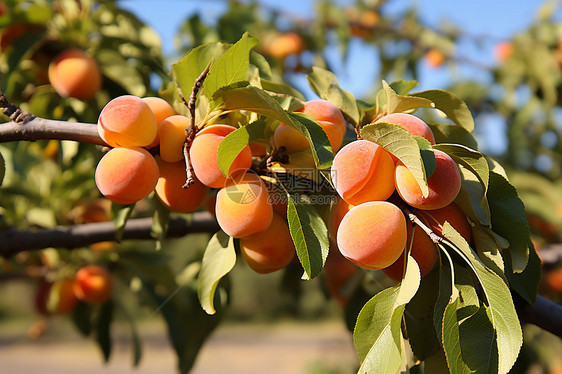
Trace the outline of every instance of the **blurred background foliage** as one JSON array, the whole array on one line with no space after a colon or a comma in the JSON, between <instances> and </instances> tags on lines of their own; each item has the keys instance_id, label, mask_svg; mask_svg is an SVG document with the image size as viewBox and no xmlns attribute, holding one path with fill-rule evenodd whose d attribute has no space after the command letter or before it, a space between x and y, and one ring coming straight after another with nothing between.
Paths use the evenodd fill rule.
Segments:
<instances>
[{"instance_id":1,"label":"blurred background foliage","mask_svg":"<svg viewBox=\"0 0 562 374\"><path fill-rule=\"evenodd\" d=\"M469 35L446 20L437 28L428 26L413 6L398 14L387 14L386 6L396 0L360 0L345 6L329 1L317 1L313 18L298 17L282 6L265 5L258 2L227 1L226 11L211 22L202 14L190 14L177 31L174 56L162 56L162 42L155 31L116 1L72 0L1 0L0 5L0 87L9 99L35 115L47 118L95 123L102 108L110 99L120 95L155 96L170 83L170 63L193 47L216 41L234 43L247 31L261 40L256 50L267 58L274 80L287 82L308 95L303 83L314 65L337 72L338 68L328 53L336 50L344 66L349 62L350 44L357 41L376 50L376 59L363 61L378 66L371 93L360 99L371 105L382 80L419 79L420 67L449 70L457 77L445 88L465 100L473 113L481 150L494 156L505 167L526 206L535 243L547 260L541 292L557 302L562 301L562 276L558 275L558 282L549 280L550 274L559 274L562 235L562 28L559 2L545 1L529 27L506 40L494 40L495 63L489 66L462 56L456 46L468 39L478 46L491 42L484 37ZM101 153L99 147L63 141L38 141L0 144L7 170L0 196L0 227L32 228L111 220L111 207L100 197L93 180L93 171ZM9 260L0 260L0 275L7 279L31 278L26 292L32 294L36 279L55 280L75 271L82 263L105 263L119 279L121 319L131 321L148 316L163 297L180 285L187 301L194 296L188 271L200 262L208 235L196 235L167 241L160 252L154 252L154 244L145 242L107 243L74 251L49 249L23 253ZM227 282L221 286L230 295L226 318L239 321L291 318L309 319L328 318L341 314L338 304L328 300L326 288L318 279L303 287L287 274L255 275L241 261ZM48 65L58 53L71 48L83 50L98 61L102 75L102 88L88 101L58 95L48 80ZM551 351L562 353L561 342L538 330L526 328L526 347L514 372L523 372L536 365L551 373L562 370L562 364ZM20 308L33 312L33 308L10 302L12 289L1 289L0 318L9 319L19 315ZM155 208L151 198L136 205L133 217L150 216ZM477 80L457 73L467 64L485 72L487 80ZM172 327L175 316L184 313L182 300L170 306L164 317ZM192 310L194 318L201 318L210 333L216 322ZM190 354L198 351L201 341L192 343ZM287 273L300 271L296 266L288 268ZM185 353L185 365L189 366L189 354ZM486 126L494 126L499 130L491 132ZM96 314L87 310L82 317ZM91 323L102 323L93 316ZM376 279L374 285L387 281Z\"/></svg>"}]
</instances>

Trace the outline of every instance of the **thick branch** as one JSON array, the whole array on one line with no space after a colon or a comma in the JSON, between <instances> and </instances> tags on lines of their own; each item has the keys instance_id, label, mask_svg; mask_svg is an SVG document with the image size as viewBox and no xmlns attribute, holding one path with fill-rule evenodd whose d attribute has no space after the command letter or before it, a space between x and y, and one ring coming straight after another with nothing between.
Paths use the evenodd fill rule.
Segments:
<instances>
[{"instance_id":1,"label":"thick branch","mask_svg":"<svg viewBox=\"0 0 562 374\"><path fill-rule=\"evenodd\" d=\"M522 323L529 323L537 326L544 330L549 332L562 338L562 306L542 296L537 296L536 302L532 305L528 304L519 297L518 295L514 294L514 300L519 317Z\"/></svg>"},{"instance_id":2,"label":"thick branch","mask_svg":"<svg viewBox=\"0 0 562 374\"><path fill-rule=\"evenodd\" d=\"M25 250L36 250L51 247L73 249L105 241L116 241L116 229L112 221L108 222L91 223L69 226L60 226L52 229L21 231L12 229L0 231L0 255L7 258ZM190 233L215 232L219 230L219 226L213 217L207 212L196 212L190 221L177 217L170 218L167 237L180 237ZM152 218L130 219L126 224L122 240L133 239L154 239L151 235Z\"/></svg>"},{"instance_id":3,"label":"thick branch","mask_svg":"<svg viewBox=\"0 0 562 374\"><path fill-rule=\"evenodd\" d=\"M72 140L78 142L95 144L108 146L99 136L96 124L51 120L38 117L34 117L24 124L13 122L14 121L0 124L0 143L16 141L34 141L42 139Z\"/></svg>"}]
</instances>

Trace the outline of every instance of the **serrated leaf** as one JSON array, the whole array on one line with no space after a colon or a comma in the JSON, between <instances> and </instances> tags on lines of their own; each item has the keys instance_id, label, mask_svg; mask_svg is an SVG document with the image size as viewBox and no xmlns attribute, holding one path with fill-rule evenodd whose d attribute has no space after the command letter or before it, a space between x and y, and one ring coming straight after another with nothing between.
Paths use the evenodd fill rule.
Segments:
<instances>
[{"instance_id":1,"label":"serrated leaf","mask_svg":"<svg viewBox=\"0 0 562 374\"><path fill-rule=\"evenodd\" d=\"M125 226L127 221L131 215L134 208L135 204L125 205L114 203L112 203L111 207L112 219L116 228L115 239L117 242L121 242L124 232Z\"/></svg>"},{"instance_id":2,"label":"serrated leaf","mask_svg":"<svg viewBox=\"0 0 562 374\"><path fill-rule=\"evenodd\" d=\"M417 291L420 283L420 273L418 265L412 257L408 255L406 270L403 280L399 286L391 287L380 292L367 302L358 315L353 335L355 349L362 364L357 373L396 373L402 362L401 322L406 304L413 298Z\"/></svg>"},{"instance_id":3,"label":"serrated leaf","mask_svg":"<svg viewBox=\"0 0 562 374\"><path fill-rule=\"evenodd\" d=\"M96 335L96 340L99 346L102 351L104 358L106 362L108 361L110 356L112 347L112 343L110 334L110 330L111 324L113 317L113 302L110 300L102 305L97 318L96 323L95 329Z\"/></svg>"},{"instance_id":4,"label":"serrated leaf","mask_svg":"<svg viewBox=\"0 0 562 374\"><path fill-rule=\"evenodd\" d=\"M361 138L371 141L381 146L398 158L413 174L419 185L423 196L428 196L429 192L422 159L420 149L418 143L413 136L400 126L381 122L364 126L361 130Z\"/></svg>"},{"instance_id":5,"label":"serrated leaf","mask_svg":"<svg viewBox=\"0 0 562 374\"><path fill-rule=\"evenodd\" d=\"M218 149L217 154L218 165L224 176L228 176L228 172L232 164L240 152L249 144L254 141L265 139L265 131L268 124L262 119L241 127L227 135L221 142Z\"/></svg>"},{"instance_id":6,"label":"serrated leaf","mask_svg":"<svg viewBox=\"0 0 562 374\"><path fill-rule=\"evenodd\" d=\"M307 80L312 90L320 97L325 100L328 100L341 110L344 115L352 124L354 126L361 122L364 113L351 93L341 88L335 75L331 71L314 66L311 73L307 75Z\"/></svg>"},{"instance_id":7,"label":"serrated leaf","mask_svg":"<svg viewBox=\"0 0 562 374\"><path fill-rule=\"evenodd\" d=\"M418 144L424 167L426 179L430 178L434 172L436 167L436 161L432 146L430 142L426 139L422 137L418 136L414 136L414 138Z\"/></svg>"},{"instance_id":8,"label":"serrated leaf","mask_svg":"<svg viewBox=\"0 0 562 374\"><path fill-rule=\"evenodd\" d=\"M506 373L510 370L518 356L522 343L522 332L520 323L507 285L496 273L486 267L458 232L447 222L444 223L442 231L443 236L449 240L454 246L452 249L456 251L464 258L474 271L482 288L483 293L490 311L490 320L497 336L498 358L498 373Z\"/></svg>"},{"instance_id":9,"label":"serrated leaf","mask_svg":"<svg viewBox=\"0 0 562 374\"><path fill-rule=\"evenodd\" d=\"M309 280L317 276L323 269L329 250L329 240L326 226L320 215L312 206L295 201L294 196L288 196L287 217L290 233L294 243L297 255L304 270L303 278Z\"/></svg>"},{"instance_id":10,"label":"serrated leaf","mask_svg":"<svg viewBox=\"0 0 562 374\"><path fill-rule=\"evenodd\" d=\"M207 97L212 97L215 92L222 87L228 86L237 82L244 81L250 64L250 51L258 44L258 40L246 32L239 41L233 45L221 56L213 63L207 76L204 82L205 93Z\"/></svg>"},{"instance_id":11,"label":"serrated leaf","mask_svg":"<svg viewBox=\"0 0 562 374\"><path fill-rule=\"evenodd\" d=\"M395 113L400 113L408 111L413 109L424 108L433 108L434 106L433 101L422 98L413 96L407 96L399 95L390 87L386 81L382 81L383 89L385 93L386 97L386 114Z\"/></svg>"},{"instance_id":12,"label":"serrated leaf","mask_svg":"<svg viewBox=\"0 0 562 374\"><path fill-rule=\"evenodd\" d=\"M458 298L446 306L443 317L443 325L442 329L443 333L442 340L447 360L448 367L451 373L456 374L469 374L471 371L463 360L460 345L460 335L456 312L459 302Z\"/></svg>"},{"instance_id":13,"label":"serrated leaf","mask_svg":"<svg viewBox=\"0 0 562 374\"><path fill-rule=\"evenodd\" d=\"M536 298L541 277L542 267L541 261L534 248L532 243L529 244L530 251L528 264L523 272L515 273L509 269L507 270L506 275L512 288L527 302L531 305L535 303Z\"/></svg>"},{"instance_id":14,"label":"serrated leaf","mask_svg":"<svg viewBox=\"0 0 562 374\"><path fill-rule=\"evenodd\" d=\"M508 260L511 261L511 266L514 272L520 272L524 270L527 264L529 256L530 230L526 217L524 204L519 197L515 188L503 177L495 172L490 172L490 181L487 196L491 214L492 230L508 240L510 244Z\"/></svg>"},{"instance_id":15,"label":"serrated leaf","mask_svg":"<svg viewBox=\"0 0 562 374\"><path fill-rule=\"evenodd\" d=\"M179 85L182 96L187 100L190 97L194 83L199 76L206 68L210 61L218 59L227 50L228 45L216 42L218 43L211 43L199 46L191 50L170 67L173 80Z\"/></svg>"},{"instance_id":16,"label":"serrated leaf","mask_svg":"<svg viewBox=\"0 0 562 374\"><path fill-rule=\"evenodd\" d=\"M452 93L447 91L434 89L411 94L413 96L425 98L431 101L435 104L435 108L440 110L446 114L449 119L466 130L471 134L474 129L474 120L472 114L464 101Z\"/></svg>"},{"instance_id":17,"label":"serrated leaf","mask_svg":"<svg viewBox=\"0 0 562 374\"><path fill-rule=\"evenodd\" d=\"M417 81L413 80L398 80L390 83L389 86L399 95L406 95L414 88L419 84Z\"/></svg>"},{"instance_id":18,"label":"serrated leaf","mask_svg":"<svg viewBox=\"0 0 562 374\"><path fill-rule=\"evenodd\" d=\"M453 143L460 144L472 149L478 149L478 144L476 140L472 134L465 129L455 124L441 123L428 123L435 137L436 143Z\"/></svg>"},{"instance_id":19,"label":"serrated leaf","mask_svg":"<svg viewBox=\"0 0 562 374\"><path fill-rule=\"evenodd\" d=\"M214 305L215 292L219 282L234 266L236 262L236 255L232 238L222 231L218 231L210 240L204 254L198 279L197 292L201 307L209 314L215 314L216 312Z\"/></svg>"},{"instance_id":20,"label":"serrated leaf","mask_svg":"<svg viewBox=\"0 0 562 374\"><path fill-rule=\"evenodd\" d=\"M279 121L288 125L296 129L306 137L309 142L317 168L326 168L330 167L333 159L333 154L329 140L319 124L308 116L301 113L288 113L268 94L265 91L253 86L247 86L245 87L228 87L219 89L214 95L222 98L224 108L228 110L245 110L260 114Z\"/></svg>"}]
</instances>

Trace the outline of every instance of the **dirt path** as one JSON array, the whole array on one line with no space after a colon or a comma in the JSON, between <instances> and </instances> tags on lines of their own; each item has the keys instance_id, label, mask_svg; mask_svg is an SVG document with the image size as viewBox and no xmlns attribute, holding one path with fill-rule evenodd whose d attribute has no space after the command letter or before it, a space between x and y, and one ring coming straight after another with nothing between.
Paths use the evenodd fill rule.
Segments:
<instances>
[{"instance_id":1,"label":"dirt path","mask_svg":"<svg viewBox=\"0 0 562 374\"><path fill-rule=\"evenodd\" d=\"M313 325L277 324L266 326L221 326L203 348L192 374L217 374L221 373L238 374L298 374L321 373L329 369L329 373L352 373L356 359L350 335L340 323L322 323ZM47 338L34 342L24 339L3 339L0 343L0 351L1 373L12 374L91 374L95 373L116 374L175 373L176 360L166 338L157 332L144 333L141 329L144 353L139 369L135 369L131 367L132 356L127 342L117 339L111 360L107 365L103 365L99 352L93 341L76 338Z\"/></svg>"}]
</instances>

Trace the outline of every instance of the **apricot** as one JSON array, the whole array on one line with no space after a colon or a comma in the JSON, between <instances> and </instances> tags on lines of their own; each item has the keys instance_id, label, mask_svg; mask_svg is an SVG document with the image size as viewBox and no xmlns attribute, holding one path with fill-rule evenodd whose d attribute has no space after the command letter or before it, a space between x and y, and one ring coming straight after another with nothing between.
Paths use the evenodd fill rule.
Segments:
<instances>
[{"instance_id":1,"label":"apricot","mask_svg":"<svg viewBox=\"0 0 562 374\"><path fill-rule=\"evenodd\" d=\"M261 143L257 142L253 142L249 144L250 149L253 157L263 157L267 155L267 149L265 145Z\"/></svg>"},{"instance_id":2,"label":"apricot","mask_svg":"<svg viewBox=\"0 0 562 374\"><path fill-rule=\"evenodd\" d=\"M159 127L163 120L171 116L178 114L174 108L165 100L159 97L145 97L141 99L150 107L156 119L157 124ZM159 137L158 132L153 142L145 147L149 149L157 146L160 144Z\"/></svg>"},{"instance_id":3,"label":"apricot","mask_svg":"<svg viewBox=\"0 0 562 374\"><path fill-rule=\"evenodd\" d=\"M405 248L407 236L407 227L404 215L398 207L388 201L371 201L356 206L350 209L341 221L337 234L337 244L342 255L355 264L363 268L373 270L385 268L396 261Z\"/></svg>"},{"instance_id":4,"label":"apricot","mask_svg":"<svg viewBox=\"0 0 562 374\"><path fill-rule=\"evenodd\" d=\"M391 196L395 189L394 182L394 163L389 153L383 148L372 142L364 140L359 140L348 144L337 153L333 161L331 172L332 181L339 195L349 204L356 205L369 201L385 200Z\"/></svg>"},{"instance_id":5,"label":"apricot","mask_svg":"<svg viewBox=\"0 0 562 374\"><path fill-rule=\"evenodd\" d=\"M128 95L124 95L113 99L102 109L98 121L98 132L101 138L108 144L113 147L142 147L150 145L154 140L157 134L157 124L155 116L146 102L136 96Z\"/></svg>"},{"instance_id":6,"label":"apricot","mask_svg":"<svg viewBox=\"0 0 562 374\"><path fill-rule=\"evenodd\" d=\"M157 184L159 175L158 165L152 155L142 148L137 147L135 148L113 148L102 157L97 166L95 174L95 179L97 187L104 196L113 201L120 204L131 204L136 202L147 196L153 191Z\"/></svg>"},{"instance_id":7,"label":"apricot","mask_svg":"<svg viewBox=\"0 0 562 374\"><path fill-rule=\"evenodd\" d=\"M37 288L34 301L36 310L42 315L61 314L67 314L73 311L77 303L77 299L73 291L73 280L66 278L53 282L42 282Z\"/></svg>"},{"instance_id":8,"label":"apricot","mask_svg":"<svg viewBox=\"0 0 562 374\"><path fill-rule=\"evenodd\" d=\"M466 216L459 207L454 203L452 203L443 208L429 211L421 211L417 212L420 219L437 234L441 235L442 231L442 227L446 220L469 244L471 240L471 227Z\"/></svg>"},{"instance_id":9,"label":"apricot","mask_svg":"<svg viewBox=\"0 0 562 374\"><path fill-rule=\"evenodd\" d=\"M240 239L240 249L243 256L250 267L258 273L262 274L269 273L282 269L290 263L295 254L295 248L292 240L287 222L278 214L274 213L272 219L271 224L264 230L257 233Z\"/></svg>"},{"instance_id":10,"label":"apricot","mask_svg":"<svg viewBox=\"0 0 562 374\"><path fill-rule=\"evenodd\" d=\"M62 52L50 63L48 71L49 81L58 94L63 97L73 97L82 100L88 100L94 97L101 87L102 78L98 64L96 60L82 50L75 49L71 49Z\"/></svg>"},{"instance_id":11,"label":"apricot","mask_svg":"<svg viewBox=\"0 0 562 374\"><path fill-rule=\"evenodd\" d=\"M269 193L265 184L259 176L253 173L249 172L237 176L227 181L225 187L219 190L217 194L215 213L218 222L223 231L229 235L236 238L240 238L255 234L268 228L271 223L273 215L273 210L272 206L269 202Z\"/></svg>"},{"instance_id":12,"label":"apricot","mask_svg":"<svg viewBox=\"0 0 562 374\"><path fill-rule=\"evenodd\" d=\"M336 202L331 209L328 224L328 231L329 235L332 240L336 240L337 236L337 231L342 220L345 215L350 209L354 207L354 205L350 204L346 201L342 199L338 198Z\"/></svg>"},{"instance_id":13,"label":"apricot","mask_svg":"<svg viewBox=\"0 0 562 374\"><path fill-rule=\"evenodd\" d=\"M431 271L435 265L438 258L437 247L425 232L418 226L408 223L408 237L406 245L407 249L410 245L410 241L412 241L411 254L418 264L420 269L421 277L423 277ZM404 265L405 255L401 255L393 264L386 268L381 270L392 279L398 282L403 278L404 270L405 270Z\"/></svg>"},{"instance_id":14,"label":"apricot","mask_svg":"<svg viewBox=\"0 0 562 374\"><path fill-rule=\"evenodd\" d=\"M318 121L324 121L332 123L336 125L339 129L345 133L345 119L340 109L330 102L326 100L320 99L315 99L304 102L304 106L299 109L295 112L301 112L308 115Z\"/></svg>"},{"instance_id":15,"label":"apricot","mask_svg":"<svg viewBox=\"0 0 562 374\"><path fill-rule=\"evenodd\" d=\"M494 53L497 60L501 62L505 61L512 55L513 51L513 45L509 42L504 41L497 44L494 49Z\"/></svg>"},{"instance_id":16,"label":"apricot","mask_svg":"<svg viewBox=\"0 0 562 374\"><path fill-rule=\"evenodd\" d=\"M173 115L168 117L161 122L158 127L158 135L160 143L160 157L167 162L175 162L184 160L183 149L186 138L185 130L190 125L190 121L188 117L181 115Z\"/></svg>"},{"instance_id":17,"label":"apricot","mask_svg":"<svg viewBox=\"0 0 562 374\"><path fill-rule=\"evenodd\" d=\"M185 165L183 161L172 163L166 162L161 159L157 159L160 174L155 190L157 196L162 203L169 209L176 212L187 213L197 210L203 203L206 197L207 187L202 184L196 177L193 184L186 188L182 188L186 180L186 176Z\"/></svg>"},{"instance_id":18,"label":"apricot","mask_svg":"<svg viewBox=\"0 0 562 374\"><path fill-rule=\"evenodd\" d=\"M549 291L561 295L562 293L562 268L556 268L546 273L543 278L543 282Z\"/></svg>"},{"instance_id":19,"label":"apricot","mask_svg":"<svg viewBox=\"0 0 562 374\"><path fill-rule=\"evenodd\" d=\"M453 202L460 191L461 185L461 178L459 169L457 165L449 155L439 150L434 150L436 165L435 171L427 181L429 189L429 193L427 197L423 197L420 187L414 176L406 166L400 163L396 166L395 179L396 189L403 200L410 205L416 208L424 210L433 210L443 208Z\"/></svg>"},{"instance_id":20,"label":"apricot","mask_svg":"<svg viewBox=\"0 0 562 374\"><path fill-rule=\"evenodd\" d=\"M291 32L279 36L273 40L268 48L269 53L274 57L281 59L285 59L287 56L301 53L304 49L304 43L302 38L300 35Z\"/></svg>"},{"instance_id":21,"label":"apricot","mask_svg":"<svg viewBox=\"0 0 562 374\"><path fill-rule=\"evenodd\" d=\"M357 272L359 268L351 262L345 258L335 246L330 248L330 250L323 271L326 288L330 295L344 308L348 303L351 295L346 293L345 290L350 280Z\"/></svg>"},{"instance_id":22,"label":"apricot","mask_svg":"<svg viewBox=\"0 0 562 374\"><path fill-rule=\"evenodd\" d=\"M400 126L407 130L410 134L418 136L423 137L429 141L432 145L436 143L434 135L431 129L424 121L413 115L405 113L391 113L380 118L374 123L388 123Z\"/></svg>"},{"instance_id":23,"label":"apricot","mask_svg":"<svg viewBox=\"0 0 562 374\"><path fill-rule=\"evenodd\" d=\"M217 153L220 142L224 139L224 137L236 129L235 127L227 125L213 125L203 129L196 135L194 140L190 149L190 157L192 166L197 177L202 183L212 188L219 188L224 186L227 179L223 174L218 165L218 157ZM252 154L249 147L245 147L234 160L229 170L229 177L231 178L247 171L251 167L252 161Z\"/></svg>"},{"instance_id":24,"label":"apricot","mask_svg":"<svg viewBox=\"0 0 562 374\"><path fill-rule=\"evenodd\" d=\"M96 265L87 265L87 266L80 268L76 274L73 286L74 293L78 299L87 303L93 303L93 304L106 302L111 296L113 285L111 274L103 267Z\"/></svg>"},{"instance_id":25,"label":"apricot","mask_svg":"<svg viewBox=\"0 0 562 374\"><path fill-rule=\"evenodd\" d=\"M445 55L442 51L438 49L432 48L427 52L425 56L425 60L428 65L433 68L436 68L442 65L446 59Z\"/></svg>"}]
</instances>

